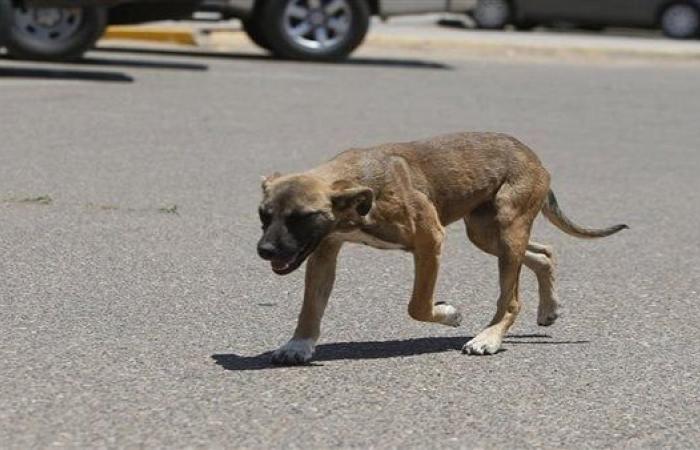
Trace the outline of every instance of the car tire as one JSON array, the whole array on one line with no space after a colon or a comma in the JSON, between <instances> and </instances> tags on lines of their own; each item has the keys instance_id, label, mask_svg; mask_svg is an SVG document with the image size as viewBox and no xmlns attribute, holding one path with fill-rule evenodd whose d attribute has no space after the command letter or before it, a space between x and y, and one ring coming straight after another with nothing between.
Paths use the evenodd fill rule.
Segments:
<instances>
[{"instance_id":1,"label":"car tire","mask_svg":"<svg viewBox=\"0 0 700 450\"><path fill-rule=\"evenodd\" d=\"M345 58L361 44L368 31L370 19L370 10L366 0L269 0L261 10L261 25L272 53L280 58L313 61L337 61Z\"/></svg>"},{"instance_id":2,"label":"car tire","mask_svg":"<svg viewBox=\"0 0 700 450\"><path fill-rule=\"evenodd\" d=\"M54 61L78 59L84 52L91 48L103 33L107 23L107 10L102 7L56 8L15 7L11 0L0 0L0 16L6 17L7 28L5 32L5 40L3 44L6 48L9 56L19 59L45 60Z\"/></svg>"},{"instance_id":3,"label":"car tire","mask_svg":"<svg viewBox=\"0 0 700 450\"><path fill-rule=\"evenodd\" d=\"M508 0L479 0L472 14L474 20L478 28L485 29L490 29L494 30L503 28L510 23L513 13L511 5Z\"/></svg>"},{"instance_id":4,"label":"car tire","mask_svg":"<svg viewBox=\"0 0 700 450\"><path fill-rule=\"evenodd\" d=\"M243 27L245 32L252 42L263 49L270 51L271 47L268 38L265 33L261 21L258 17L253 17L242 21Z\"/></svg>"},{"instance_id":5,"label":"car tire","mask_svg":"<svg viewBox=\"0 0 700 450\"><path fill-rule=\"evenodd\" d=\"M664 9L660 16L660 25L663 32L667 37L678 39L688 39L696 37L700 34L700 11L694 6L688 3L673 3Z\"/></svg>"}]
</instances>

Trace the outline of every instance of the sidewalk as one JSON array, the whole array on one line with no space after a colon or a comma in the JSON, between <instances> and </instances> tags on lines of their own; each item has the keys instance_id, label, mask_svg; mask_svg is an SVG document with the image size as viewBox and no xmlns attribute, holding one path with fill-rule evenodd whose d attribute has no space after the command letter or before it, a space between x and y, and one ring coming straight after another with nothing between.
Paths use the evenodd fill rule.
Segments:
<instances>
[{"instance_id":1,"label":"sidewalk","mask_svg":"<svg viewBox=\"0 0 700 450\"><path fill-rule=\"evenodd\" d=\"M700 40L690 41L673 40L652 32L633 30L625 30L625 34L617 33L597 33L574 30L538 30L526 32L508 31L491 31L462 28L443 27L436 25L440 15L424 16L392 19L389 23L374 22L368 41L371 45L400 46L412 46L428 48L462 49L484 53L506 52L529 53L542 55L595 56L661 57L700 60Z\"/></svg>"},{"instance_id":2,"label":"sidewalk","mask_svg":"<svg viewBox=\"0 0 700 450\"><path fill-rule=\"evenodd\" d=\"M466 28L447 27L436 25L441 15L416 16L393 18L386 22L375 19L362 49L373 50L390 49L436 50L473 55L534 56L573 58L666 58L682 60L700 61L700 40L688 41L672 40L651 32L629 30L615 33L597 33L578 31L537 30L528 32L475 30ZM143 40L196 46L211 50L234 51L251 48L252 45L243 32L238 21L216 23L188 22L168 22L128 27L111 27L105 39Z\"/></svg>"}]
</instances>

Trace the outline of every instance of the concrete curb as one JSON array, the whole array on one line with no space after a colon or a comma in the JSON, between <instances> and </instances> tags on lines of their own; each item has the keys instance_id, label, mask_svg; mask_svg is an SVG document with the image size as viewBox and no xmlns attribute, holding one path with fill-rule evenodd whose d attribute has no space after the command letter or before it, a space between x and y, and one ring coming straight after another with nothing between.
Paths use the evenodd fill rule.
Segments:
<instances>
[{"instance_id":1,"label":"concrete curb","mask_svg":"<svg viewBox=\"0 0 700 450\"><path fill-rule=\"evenodd\" d=\"M700 43L667 41L662 40L589 36L561 36L546 34L509 34L482 32L466 32L462 35L440 32L433 34L405 32L391 33L383 31L370 31L363 46L369 48L419 50L428 51L433 50L467 52L471 55L552 57L569 59L580 58L592 59L637 58L700 61ZM252 45L243 32L229 28L214 28L208 29L189 26L110 26L103 38L109 40L132 40L206 47L225 50Z\"/></svg>"},{"instance_id":2,"label":"concrete curb","mask_svg":"<svg viewBox=\"0 0 700 450\"><path fill-rule=\"evenodd\" d=\"M468 51L473 54L479 55L496 54L532 56L604 58L615 58L619 57L636 58L656 58L700 61L700 45L685 46L675 45L648 45L631 43L626 39L618 43L611 43L606 45L602 43L587 43L585 37L573 42L560 42L555 35L539 41L535 39L524 39L520 41L515 37L507 39L493 39L468 36L460 38L441 37L429 38L417 36L404 35L398 36L386 34L376 34L367 36L366 45L387 48L398 48L424 50L437 49L441 50Z\"/></svg>"},{"instance_id":3,"label":"concrete curb","mask_svg":"<svg viewBox=\"0 0 700 450\"><path fill-rule=\"evenodd\" d=\"M539 35L535 38L525 35L500 35L478 32L464 36L454 37L442 35L436 36L425 36L404 33L398 34L378 32L370 32L361 48L419 50L426 51L435 50L468 53L472 55L538 56L542 57L602 59L623 58L643 58L700 61L700 44L671 42L628 38L607 38L604 42L590 37L580 37L573 39L561 39L555 35ZM230 30L209 30L203 43L220 49L238 47L250 43L244 33Z\"/></svg>"}]
</instances>

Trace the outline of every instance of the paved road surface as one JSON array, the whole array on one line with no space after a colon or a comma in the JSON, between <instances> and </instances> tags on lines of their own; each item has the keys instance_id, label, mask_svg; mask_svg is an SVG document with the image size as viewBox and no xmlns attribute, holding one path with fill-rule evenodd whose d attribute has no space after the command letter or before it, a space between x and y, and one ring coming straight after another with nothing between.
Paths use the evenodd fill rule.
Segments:
<instances>
[{"instance_id":1,"label":"paved road surface","mask_svg":"<svg viewBox=\"0 0 700 450\"><path fill-rule=\"evenodd\" d=\"M700 438L698 392L700 334L698 323L700 188L700 92L696 65L513 62L404 55L402 59L371 56L338 66L271 62L265 58L170 55L93 51L87 65L55 66L0 60L0 250L0 448L15 449L58 447L361 448L694 447ZM490 357L464 357L458 349L490 319L496 296L496 263L467 243L461 226L450 227L437 296L460 306L466 319L459 330L411 322L405 311L413 275L410 255L349 246L344 250L315 365L298 368L271 368L267 353L289 338L299 306L303 272L280 279L255 255L260 174L301 170L346 148L462 130L497 130L513 133L535 148L552 173L561 205L576 220L596 227L626 221L633 229L602 241L578 241L540 221L534 235L558 248L563 316L551 329L535 326L536 291L532 275L524 273L525 308L500 354Z\"/></svg>"}]
</instances>

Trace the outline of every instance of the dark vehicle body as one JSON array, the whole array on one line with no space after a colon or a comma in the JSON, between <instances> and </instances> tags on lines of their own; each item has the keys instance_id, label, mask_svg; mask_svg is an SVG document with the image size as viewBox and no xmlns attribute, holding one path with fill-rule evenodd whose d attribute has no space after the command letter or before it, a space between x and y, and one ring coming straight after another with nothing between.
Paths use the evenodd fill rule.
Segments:
<instances>
[{"instance_id":1,"label":"dark vehicle body","mask_svg":"<svg viewBox=\"0 0 700 450\"><path fill-rule=\"evenodd\" d=\"M675 2L667 0L530 0L511 0L515 7L514 10L515 20L523 22L533 22L541 24L556 24L562 22L571 22L579 25L653 28L657 26L662 13L666 7ZM700 2L691 2L697 6L700 6Z\"/></svg>"},{"instance_id":2,"label":"dark vehicle body","mask_svg":"<svg viewBox=\"0 0 700 450\"><path fill-rule=\"evenodd\" d=\"M346 58L361 44L368 30L372 16L389 17L404 14L417 14L433 12L448 12L467 13L478 0L71 0L0 0L0 20L6 21L0 32L5 34L4 41L0 41L12 57L27 59L61 60L78 58L94 44L107 25L140 23L158 20L191 18L195 11L217 13L221 19L237 18L241 20L244 30L254 43L277 57L313 61L331 61Z\"/></svg>"},{"instance_id":3,"label":"dark vehicle body","mask_svg":"<svg viewBox=\"0 0 700 450\"><path fill-rule=\"evenodd\" d=\"M56 60L67 60L79 58L100 38L108 25L121 24L133 24L159 20L188 18L198 9L201 0L0 0L0 46L5 47L9 56L21 59Z\"/></svg>"},{"instance_id":4,"label":"dark vehicle body","mask_svg":"<svg viewBox=\"0 0 700 450\"><path fill-rule=\"evenodd\" d=\"M566 24L596 30L608 27L619 27L653 29L660 28L667 36L675 38L690 38L697 37L700 31L700 0L479 0L471 14L479 28L498 29L510 24L520 29L528 29L539 25L554 26Z\"/></svg>"},{"instance_id":5,"label":"dark vehicle body","mask_svg":"<svg viewBox=\"0 0 700 450\"><path fill-rule=\"evenodd\" d=\"M23 2L17 2L33 7L64 8L101 6L108 9L108 24L133 24L159 20L190 18L202 0L72 0L23 0Z\"/></svg>"}]
</instances>

